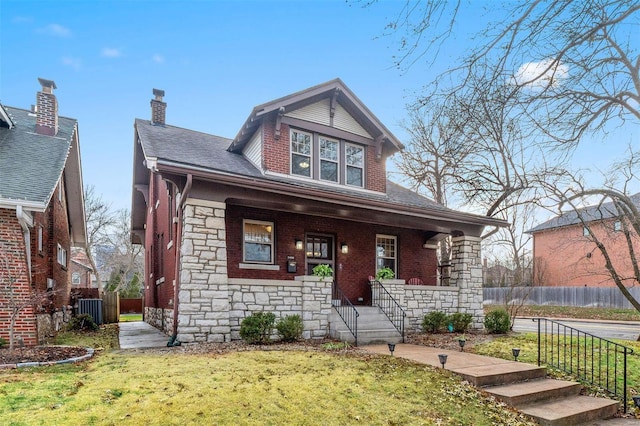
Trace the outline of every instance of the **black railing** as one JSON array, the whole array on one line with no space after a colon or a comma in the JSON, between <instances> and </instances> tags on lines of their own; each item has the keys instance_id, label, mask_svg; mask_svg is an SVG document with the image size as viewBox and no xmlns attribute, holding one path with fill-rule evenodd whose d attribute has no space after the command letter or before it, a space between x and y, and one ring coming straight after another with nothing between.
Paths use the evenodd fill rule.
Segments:
<instances>
[{"instance_id":1,"label":"black railing","mask_svg":"<svg viewBox=\"0 0 640 426\"><path fill-rule=\"evenodd\" d=\"M333 287L332 304L345 323L347 327L354 337L355 341L355 346L359 345L358 344L357 328L359 313L349 299L345 296L343 292L334 281Z\"/></svg>"},{"instance_id":2,"label":"black railing","mask_svg":"<svg viewBox=\"0 0 640 426\"><path fill-rule=\"evenodd\" d=\"M633 350L627 347L603 338L579 330L556 321L544 318L533 318L538 324L538 365L545 364L574 376L579 380L598 386L617 398L622 398L626 413L628 398L627 391L627 355L632 354Z\"/></svg>"},{"instance_id":3,"label":"black railing","mask_svg":"<svg viewBox=\"0 0 640 426\"><path fill-rule=\"evenodd\" d=\"M387 290L378 280L372 280L370 282L372 294L372 305L377 306L382 310L395 327L401 334L403 344L405 340L405 320L406 314L400 305Z\"/></svg>"}]
</instances>

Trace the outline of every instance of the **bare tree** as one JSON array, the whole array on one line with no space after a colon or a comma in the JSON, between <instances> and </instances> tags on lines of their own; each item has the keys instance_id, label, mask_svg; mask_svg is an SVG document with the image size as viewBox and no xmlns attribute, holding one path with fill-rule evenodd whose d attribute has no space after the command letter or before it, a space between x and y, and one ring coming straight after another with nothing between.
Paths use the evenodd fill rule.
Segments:
<instances>
[{"instance_id":1,"label":"bare tree","mask_svg":"<svg viewBox=\"0 0 640 426\"><path fill-rule=\"evenodd\" d=\"M123 209L116 212L115 222L108 237L109 253L106 264L111 271L112 277L112 285L109 291L120 291L129 286L133 282L137 282L141 286L140 279L136 281L136 277L143 276L144 270L144 251L143 246L131 243L130 234L130 213L128 209Z\"/></svg>"},{"instance_id":2,"label":"bare tree","mask_svg":"<svg viewBox=\"0 0 640 426\"><path fill-rule=\"evenodd\" d=\"M97 194L93 185L85 187L85 210L87 229L87 243L85 251L94 273L100 289L102 285L100 273L101 271L96 262L95 255L98 250L109 243L109 232L116 222L115 214L110 205L103 200L101 195Z\"/></svg>"}]
</instances>

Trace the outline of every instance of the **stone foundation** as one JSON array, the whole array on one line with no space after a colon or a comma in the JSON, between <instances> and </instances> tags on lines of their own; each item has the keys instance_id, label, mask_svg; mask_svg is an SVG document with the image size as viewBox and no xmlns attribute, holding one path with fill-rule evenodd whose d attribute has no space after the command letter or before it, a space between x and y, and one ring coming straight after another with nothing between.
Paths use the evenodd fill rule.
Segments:
<instances>
[{"instance_id":1,"label":"stone foundation","mask_svg":"<svg viewBox=\"0 0 640 426\"><path fill-rule=\"evenodd\" d=\"M162 331L166 334L170 336L173 334L173 309L165 309L161 308L145 307L144 310L144 318L146 322Z\"/></svg>"}]
</instances>

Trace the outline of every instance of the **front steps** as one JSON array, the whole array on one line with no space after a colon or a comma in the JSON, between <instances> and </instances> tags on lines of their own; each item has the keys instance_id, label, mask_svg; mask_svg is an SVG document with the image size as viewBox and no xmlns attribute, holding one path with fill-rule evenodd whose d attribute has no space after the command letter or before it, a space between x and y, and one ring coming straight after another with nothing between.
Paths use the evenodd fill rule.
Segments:
<instances>
[{"instance_id":1,"label":"front steps","mask_svg":"<svg viewBox=\"0 0 640 426\"><path fill-rule=\"evenodd\" d=\"M363 345L375 343L397 343L402 342L402 336L393 325L379 307L361 306L355 307L359 314L358 321L358 345ZM330 317L330 336L335 339L351 343L355 343L355 339L338 313L333 307Z\"/></svg>"},{"instance_id":2,"label":"front steps","mask_svg":"<svg viewBox=\"0 0 640 426\"><path fill-rule=\"evenodd\" d=\"M543 426L574 425L581 425L598 420L610 418L617 412L618 402L613 400L579 395L582 387L579 383L575 382L543 378L539 378L531 380L518 373L503 375L503 384L491 386L483 389L488 393L516 408L521 412L532 417ZM534 368L540 367L530 366Z\"/></svg>"}]
</instances>

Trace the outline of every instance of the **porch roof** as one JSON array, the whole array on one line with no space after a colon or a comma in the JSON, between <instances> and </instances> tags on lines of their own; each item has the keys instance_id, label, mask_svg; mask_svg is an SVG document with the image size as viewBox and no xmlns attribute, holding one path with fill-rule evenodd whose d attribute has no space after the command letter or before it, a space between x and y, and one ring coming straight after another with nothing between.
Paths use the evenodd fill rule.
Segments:
<instances>
[{"instance_id":1,"label":"porch roof","mask_svg":"<svg viewBox=\"0 0 640 426\"><path fill-rule=\"evenodd\" d=\"M134 156L134 187L147 184L150 169L169 175L183 177L190 173L197 180L218 183L231 202L270 209L374 223L390 224L429 231L431 236L459 231L465 234L479 236L485 226L506 226L506 222L488 217L452 210L393 182L387 180L387 194L378 192L276 175L263 174L242 155L227 150L229 139L167 125L154 125L146 120L136 119L135 126L141 148ZM132 231L143 230L146 208L144 197L134 190L132 209Z\"/></svg>"}]
</instances>

